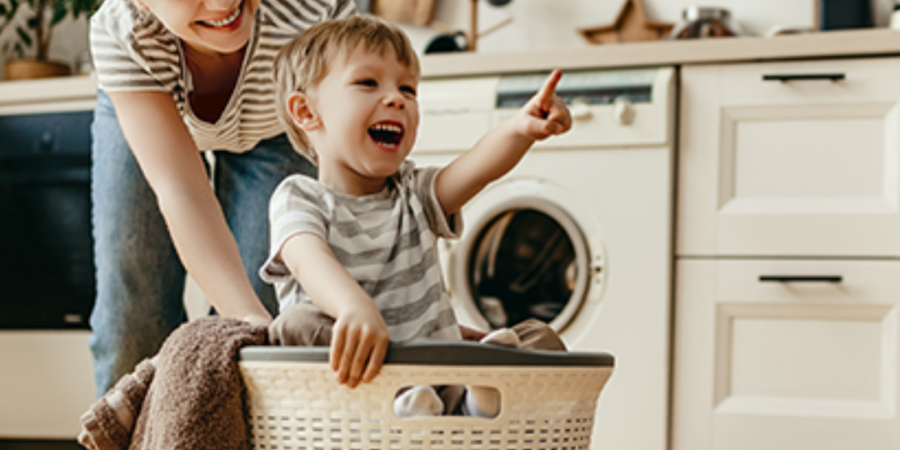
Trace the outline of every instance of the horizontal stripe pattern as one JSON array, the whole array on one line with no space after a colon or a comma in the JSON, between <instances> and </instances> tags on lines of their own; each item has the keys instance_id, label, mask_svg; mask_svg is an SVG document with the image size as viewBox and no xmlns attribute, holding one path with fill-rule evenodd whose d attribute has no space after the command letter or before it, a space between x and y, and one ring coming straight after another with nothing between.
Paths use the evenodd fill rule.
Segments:
<instances>
[{"instance_id":1,"label":"horizontal stripe pattern","mask_svg":"<svg viewBox=\"0 0 900 450\"><path fill-rule=\"evenodd\" d=\"M335 193L322 183L301 175L290 176L275 190L270 205L272 244L270 256L260 272L263 279L276 285L282 310L306 297L302 288L277 257L285 242L291 237L301 233L315 234L327 242L338 260L371 298L382 313L393 341L398 342L419 339L460 340L457 323L445 288L437 250L437 237L457 238L462 227L460 215L445 216L434 193L433 183L439 168L416 169L411 162L405 162L383 191L370 196L354 197Z\"/></svg>"},{"instance_id":2,"label":"horizontal stripe pattern","mask_svg":"<svg viewBox=\"0 0 900 450\"><path fill-rule=\"evenodd\" d=\"M190 74L185 71L179 40L153 15L139 11L132 0L105 0L91 19L90 36L91 48L100 88L109 92L122 91L162 91L170 94L181 112L199 150L222 150L244 152L254 148L259 141L281 134L284 130L278 119L275 108L272 63L279 49L291 39L315 23L332 18L344 18L356 13L355 4L352 0L262 0L254 24L254 30L241 74L234 92L225 109L215 123L206 122L191 113L188 97L191 85Z\"/></svg>"}]
</instances>

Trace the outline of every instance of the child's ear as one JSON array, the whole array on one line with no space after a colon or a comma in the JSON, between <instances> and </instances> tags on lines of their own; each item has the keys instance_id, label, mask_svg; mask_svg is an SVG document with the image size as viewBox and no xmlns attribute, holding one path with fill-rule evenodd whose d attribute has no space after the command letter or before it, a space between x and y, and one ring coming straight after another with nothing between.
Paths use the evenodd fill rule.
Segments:
<instances>
[{"instance_id":1,"label":"child's ear","mask_svg":"<svg viewBox=\"0 0 900 450\"><path fill-rule=\"evenodd\" d=\"M304 131L307 132L320 128L322 124L319 118L312 108L309 97L305 93L295 92L288 97L287 102L288 111L294 123Z\"/></svg>"}]
</instances>

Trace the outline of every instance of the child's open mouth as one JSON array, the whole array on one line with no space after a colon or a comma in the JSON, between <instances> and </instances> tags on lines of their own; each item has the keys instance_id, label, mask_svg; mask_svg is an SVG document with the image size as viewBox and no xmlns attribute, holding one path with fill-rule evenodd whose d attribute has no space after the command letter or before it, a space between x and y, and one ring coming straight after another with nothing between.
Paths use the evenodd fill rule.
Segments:
<instances>
[{"instance_id":1,"label":"child's open mouth","mask_svg":"<svg viewBox=\"0 0 900 450\"><path fill-rule=\"evenodd\" d=\"M222 19L213 21L203 20L196 21L199 24L208 27L215 28L219 28L226 27L233 24L240 17L243 10L244 3L242 1L235 10L228 16Z\"/></svg>"},{"instance_id":2,"label":"child's open mouth","mask_svg":"<svg viewBox=\"0 0 900 450\"><path fill-rule=\"evenodd\" d=\"M397 147L402 140L404 132L403 127L397 123L389 122L382 122L371 126L368 130L368 134L379 146L391 149Z\"/></svg>"}]
</instances>

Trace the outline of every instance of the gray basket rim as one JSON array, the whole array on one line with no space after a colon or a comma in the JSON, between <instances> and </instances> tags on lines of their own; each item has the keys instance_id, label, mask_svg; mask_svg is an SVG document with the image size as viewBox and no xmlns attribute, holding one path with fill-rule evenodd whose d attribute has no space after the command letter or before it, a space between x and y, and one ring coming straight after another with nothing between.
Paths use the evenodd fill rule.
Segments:
<instances>
[{"instance_id":1,"label":"gray basket rim","mask_svg":"<svg viewBox=\"0 0 900 450\"><path fill-rule=\"evenodd\" d=\"M565 366L614 367L615 358L612 354L604 352L572 352L529 350L472 342L450 342L418 341L406 343L392 343L385 359L385 364L425 365L480 366ZM240 350L240 361L291 362L329 362L329 347L267 346L247 346Z\"/></svg>"}]
</instances>

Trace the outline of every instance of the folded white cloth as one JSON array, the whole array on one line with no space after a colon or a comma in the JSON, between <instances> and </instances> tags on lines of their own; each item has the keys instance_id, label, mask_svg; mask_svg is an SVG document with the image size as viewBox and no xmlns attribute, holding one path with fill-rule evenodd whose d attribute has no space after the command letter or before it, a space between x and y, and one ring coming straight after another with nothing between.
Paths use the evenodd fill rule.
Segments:
<instances>
[{"instance_id":1,"label":"folded white cloth","mask_svg":"<svg viewBox=\"0 0 900 450\"><path fill-rule=\"evenodd\" d=\"M467 386L463 410L466 416L470 416L486 418L492 418L497 416L500 411L500 394L498 390L492 387L478 386ZM521 344L519 337L512 329L504 328L493 331L487 335L480 341L481 343L499 345L518 348Z\"/></svg>"},{"instance_id":2,"label":"folded white cloth","mask_svg":"<svg viewBox=\"0 0 900 450\"><path fill-rule=\"evenodd\" d=\"M434 387L427 385L422 385L418 386L414 386L404 391L397 396L394 401L394 412L397 417L402 418L424 417L431 416L441 416L444 410L444 403L438 395Z\"/></svg>"}]
</instances>

